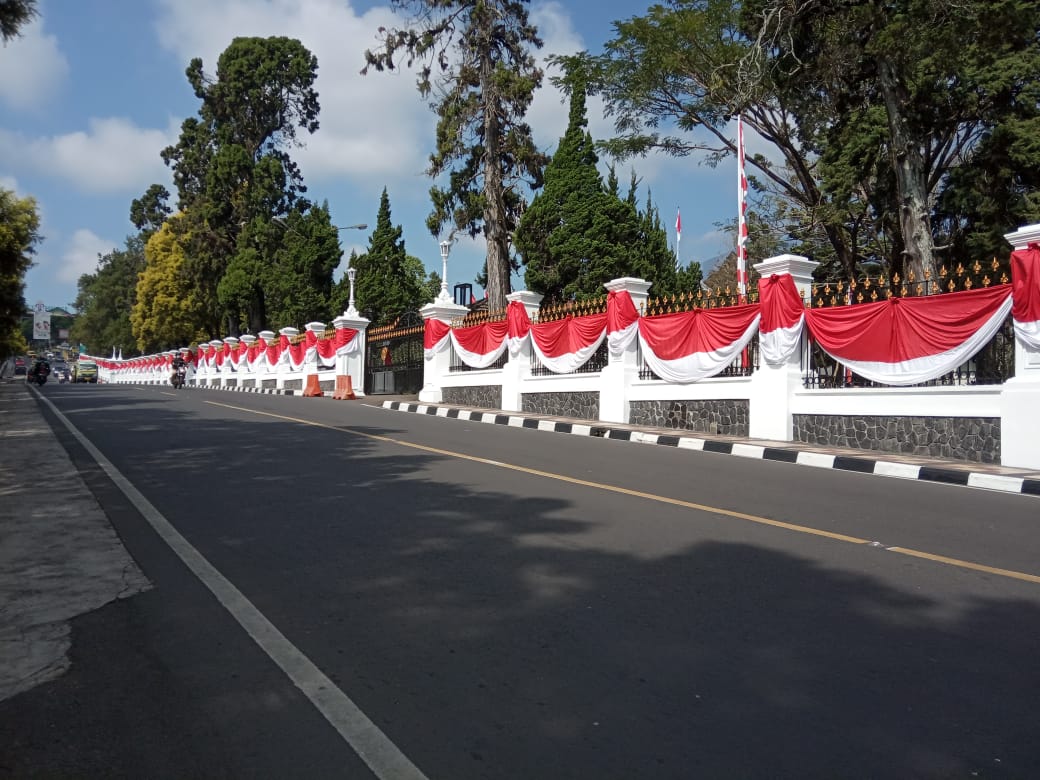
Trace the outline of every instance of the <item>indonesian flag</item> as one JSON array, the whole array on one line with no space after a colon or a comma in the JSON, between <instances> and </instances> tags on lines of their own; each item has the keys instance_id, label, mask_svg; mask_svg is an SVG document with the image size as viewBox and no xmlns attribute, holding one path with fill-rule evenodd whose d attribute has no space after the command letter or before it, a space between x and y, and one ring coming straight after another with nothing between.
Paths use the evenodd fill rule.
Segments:
<instances>
[{"instance_id":1,"label":"indonesian flag","mask_svg":"<svg viewBox=\"0 0 1040 780\"><path fill-rule=\"evenodd\" d=\"M1023 346L1040 352L1040 244L1032 243L1024 250L1017 250L1011 254L1012 273L1013 305L1012 313L1016 337Z\"/></svg>"},{"instance_id":2,"label":"indonesian flag","mask_svg":"<svg viewBox=\"0 0 1040 780\"><path fill-rule=\"evenodd\" d=\"M660 378L673 383L686 384L717 375L739 356L758 328L760 317L760 304L747 304L717 309L695 309L688 312L639 318L638 324L644 359L653 372Z\"/></svg>"},{"instance_id":3,"label":"indonesian flag","mask_svg":"<svg viewBox=\"0 0 1040 780\"><path fill-rule=\"evenodd\" d=\"M852 371L869 380L895 386L907 386L937 378L951 371L969 359L991 339L1011 311L1012 299L1010 285L999 285L994 287L916 298L893 298L875 303L806 310L805 316L810 333L826 353Z\"/></svg>"},{"instance_id":4,"label":"indonesian flag","mask_svg":"<svg viewBox=\"0 0 1040 780\"><path fill-rule=\"evenodd\" d=\"M681 238L681 213L677 208L677 217L675 225L675 229L677 238L677 240Z\"/></svg>"},{"instance_id":5,"label":"indonesian flag","mask_svg":"<svg viewBox=\"0 0 1040 780\"><path fill-rule=\"evenodd\" d=\"M779 274L759 279L759 290L761 310L760 335L759 340L761 357L769 365L784 365L798 348L805 320L804 304L790 274Z\"/></svg>"}]
</instances>

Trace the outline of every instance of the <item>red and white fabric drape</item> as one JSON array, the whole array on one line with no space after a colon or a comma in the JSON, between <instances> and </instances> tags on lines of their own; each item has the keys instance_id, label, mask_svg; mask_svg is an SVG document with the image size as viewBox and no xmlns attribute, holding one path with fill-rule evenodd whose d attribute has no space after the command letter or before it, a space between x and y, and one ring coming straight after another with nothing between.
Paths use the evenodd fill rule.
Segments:
<instances>
[{"instance_id":1,"label":"red and white fabric drape","mask_svg":"<svg viewBox=\"0 0 1040 780\"><path fill-rule=\"evenodd\" d=\"M427 360L433 359L434 355L446 349L450 342L450 337L451 327L449 323L430 318L426 320L424 334L424 358Z\"/></svg>"},{"instance_id":2,"label":"red and white fabric drape","mask_svg":"<svg viewBox=\"0 0 1040 780\"><path fill-rule=\"evenodd\" d=\"M609 354L616 358L620 357L628 347L638 336L638 326L639 314L630 295L627 291L612 291L608 293L607 310L607 324L606 324Z\"/></svg>"},{"instance_id":3,"label":"red and white fabric drape","mask_svg":"<svg viewBox=\"0 0 1040 780\"><path fill-rule=\"evenodd\" d=\"M1032 243L1026 249L1013 252L1011 257L1013 306L1012 313L1016 337L1023 346L1040 352L1040 244Z\"/></svg>"},{"instance_id":4,"label":"red and white fabric drape","mask_svg":"<svg viewBox=\"0 0 1040 780\"><path fill-rule=\"evenodd\" d=\"M451 341L457 355L466 365L476 369L487 368L496 362L507 349L507 339L508 323L504 320L489 322L463 328L454 328L449 331Z\"/></svg>"},{"instance_id":5,"label":"red and white fabric drape","mask_svg":"<svg viewBox=\"0 0 1040 780\"><path fill-rule=\"evenodd\" d=\"M805 306L790 274L779 274L759 279L759 296L761 311L759 343L760 354L764 362L770 365L783 365L793 356L799 347L805 320Z\"/></svg>"},{"instance_id":6,"label":"red and white fabric drape","mask_svg":"<svg viewBox=\"0 0 1040 780\"><path fill-rule=\"evenodd\" d=\"M894 298L874 303L806 310L806 323L811 335L827 354L857 374L869 380L895 386L905 386L931 380L951 371L969 359L991 339L1007 317L1012 305L1011 290L1007 284L981 289L915 298Z\"/></svg>"},{"instance_id":7,"label":"red and white fabric drape","mask_svg":"<svg viewBox=\"0 0 1040 780\"><path fill-rule=\"evenodd\" d=\"M695 309L691 311L640 318L638 326L643 357L650 369L660 378L673 383L687 384L716 375L737 358L756 332L760 320L759 304L746 304L716 309Z\"/></svg>"}]
</instances>

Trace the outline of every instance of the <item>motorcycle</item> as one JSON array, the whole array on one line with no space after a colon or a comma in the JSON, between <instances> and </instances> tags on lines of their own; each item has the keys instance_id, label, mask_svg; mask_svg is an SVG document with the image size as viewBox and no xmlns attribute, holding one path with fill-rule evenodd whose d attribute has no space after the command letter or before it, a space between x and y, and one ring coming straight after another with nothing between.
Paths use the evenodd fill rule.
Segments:
<instances>
[{"instance_id":1,"label":"motorcycle","mask_svg":"<svg viewBox=\"0 0 1040 780\"><path fill-rule=\"evenodd\" d=\"M28 377L29 382L42 386L46 383L47 377L50 372L50 368L47 366L39 366L31 371Z\"/></svg>"},{"instance_id":2,"label":"motorcycle","mask_svg":"<svg viewBox=\"0 0 1040 780\"><path fill-rule=\"evenodd\" d=\"M185 385L186 379L186 366L180 366L175 368L171 376L171 384L175 389L179 389Z\"/></svg>"}]
</instances>

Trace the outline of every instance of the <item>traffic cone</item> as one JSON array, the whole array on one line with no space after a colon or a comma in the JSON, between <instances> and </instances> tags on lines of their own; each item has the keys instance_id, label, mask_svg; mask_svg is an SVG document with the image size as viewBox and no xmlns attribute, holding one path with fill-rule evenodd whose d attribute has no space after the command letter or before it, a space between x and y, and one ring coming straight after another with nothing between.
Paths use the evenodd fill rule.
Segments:
<instances>
[{"instance_id":1,"label":"traffic cone","mask_svg":"<svg viewBox=\"0 0 1040 780\"><path fill-rule=\"evenodd\" d=\"M352 383L352 375L341 375L336 377L336 388L333 397L336 400L356 400L356 395L353 390Z\"/></svg>"},{"instance_id":2,"label":"traffic cone","mask_svg":"<svg viewBox=\"0 0 1040 780\"><path fill-rule=\"evenodd\" d=\"M306 386L303 392L303 397L320 397L323 395L317 374L309 374L306 378Z\"/></svg>"}]
</instances>

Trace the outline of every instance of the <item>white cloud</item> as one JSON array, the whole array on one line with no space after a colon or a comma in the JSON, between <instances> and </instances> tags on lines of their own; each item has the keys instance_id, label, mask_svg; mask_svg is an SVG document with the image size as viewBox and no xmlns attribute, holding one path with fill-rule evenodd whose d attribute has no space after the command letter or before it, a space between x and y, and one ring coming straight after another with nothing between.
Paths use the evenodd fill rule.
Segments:
<instances>
[{"instance_id":1,"label":"white cloud","mask_svg":"<svg viewBox=\"0 0 1040 780\"><path fill-rule=\"evenodd\" d=\"M160 43L185 64L193 57L202 57L205 72L214 73L218 58L234 37L283 35L299 39L318 59L317 89L321 106L319 131L303 138L307 148L292 151L309 183L352 176L380 185L393 181L411 185L425 168L427 153L433 142L435 118L417 94L413 72L360 74L365 48L375 48L378 27L401 25L387 8L374 8L360 16L342 0L230 0L218 4L208 0L161 0L156 30Z\"/></svg>"},{"instance_id":2,"label":"white cloud","mask_svg":"<svg viewBox=\"0 0 1040 780\"><path fill-rule=\"evenodd\" d=\"M98 256L110 253L118 244L114 242L101 238L88 229L82 228L76 230L66 244L55 264L53 271L55 276L59 281L67 283L76 283L81 275L96 272L98 263Z\"/></svg>"},{"instance_id":3,"label":"white cloud","mask_svg":"<svg viewBox=\"0 0 1040 780\"><path fill-rule=\"evenodd\" d=\"M24 110L35 109L47 104L65 80L69 72L68 62L60 50L55 36L43 34L43 18L39 18L23 29L23 35L0 47L0 99L14 109Z\"/></svg>"},{"instance_id":4,"label":"white cloud","mask_svg":"<svg viewBox=\"0 0 1040 780\"><path fill-rule=\"evenodd\" d=\"M170 176L158 153L177 138L177 131L173 124L165 130L141 128L126 118L89 119L88 130L41 138L29 139L20 134L0 130L0 163L14 169L39 173L66 180L82 192L93 193L125 192L138 194L152 182L169 182Z\"/></svg>"}]
</instances>

